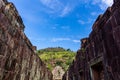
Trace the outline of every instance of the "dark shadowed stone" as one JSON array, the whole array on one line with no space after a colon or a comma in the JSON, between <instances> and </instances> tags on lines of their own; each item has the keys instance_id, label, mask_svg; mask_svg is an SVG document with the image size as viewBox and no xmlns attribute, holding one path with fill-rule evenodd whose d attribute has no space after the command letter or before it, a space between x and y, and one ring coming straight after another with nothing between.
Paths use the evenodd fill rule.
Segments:
<instances>
[{"instance_id":1,"label":"dark shadowed stone","mask_svg":"<svg viewBox=\"0 0 120 80\"><path fill-rule=\"evenodd\" d=\"M92 28L94 28L93 29L88 38L85 38L81 40L81 48L77 53L74 62L70 65L68 70L64 75L62 80L120 80L120 44L120 0L114 0L114 3L112 7L109 7L103 15L98 17L94 24Z\"/></svg>"},{"instance_id":2,"label":"dark shadowed stone","mask_svg":"<svg viewBox=\"0 0 120 80\"><path fill-rule=\"evenodd\" d=\"M38 56L37 57L36 51L36 47L32 45L30 41L24 33L24 25L22 20L15 7L13 3L6 2L8 1L6 0L0 0L0 80L52 80L52 73L46 68L44 64Z\"/></svg>"}]
</instances>

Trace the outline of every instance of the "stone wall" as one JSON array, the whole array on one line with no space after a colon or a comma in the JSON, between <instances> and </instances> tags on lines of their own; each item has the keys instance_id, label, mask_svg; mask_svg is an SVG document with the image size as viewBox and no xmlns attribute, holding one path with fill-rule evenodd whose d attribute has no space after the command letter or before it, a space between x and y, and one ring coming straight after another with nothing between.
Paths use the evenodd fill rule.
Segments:
<instances>
[{"instance_id":1,"label":"stone wall","mask_svg":"<svg viewBox=\"0 0 120 80\"><path fill-rule=\"evenodd\" d=\"M52 75L50 71L46 68L44 63L41 60L36 54L35 51L36 51L34 45L33 47L31 43L24 33L24 25L22 20L17 11L15 7L12 3L10 3L5 0L0 0L0 80L52 80Z\"/></svg>"},{"instance_id":2,"label":"stone wall","mask_svg":"<svg viewBox=\"0 0 120 80\"><path fill-rule=\"evenodd\" d=\"M104 14L99 16L93 25L92 29L93 29L88 38L85 38L81 40L81 49L79 50L78 51L75 59L72 64L69 68L67 72L64 74L63 79L64 80L120 80L120 0L114 0L114 4L110 7L108 8Z\"/></svg>"}]
</instances>

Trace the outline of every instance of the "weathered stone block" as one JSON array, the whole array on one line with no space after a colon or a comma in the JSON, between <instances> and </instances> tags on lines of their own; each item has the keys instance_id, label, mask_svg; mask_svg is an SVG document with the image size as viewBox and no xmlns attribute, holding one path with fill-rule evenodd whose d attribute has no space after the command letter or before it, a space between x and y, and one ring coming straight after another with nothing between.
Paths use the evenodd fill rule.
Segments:
<instances>
[{"instance_id":1,"label":"weathered stone block","mask_svg":"<svg viewBox=\"0 0 120 80\"><path fill-rule=\"evenodd\" d=\"M103 15L98 17L94 24L92 28L94 28L93 29L88 38L82 39L81 44L81 48L82 49L78 50L77 54L75 58L75 61L70 66L68 70L63 77L63 79L61 80L120 80L120 67L119 69L120 63L120 28L120 0L114 0L114 3L111 8L110 6L107 10ZM68 75L67 73L68 71Z\"/></svg>"},{"instance_id":2,"label":"weathered stone block","mask_svg":"<svg viewBox=\"0 0 120 80\"><path fill-rule=\"evenodd\" d=\"M35 46L34 48L30 41L26 36L23 31L24 31L24 25L21 18L18 13L15 7L12 3L10 3L5 0L0 0L0 80L52 80L52 73L49 71L47 69L44 64L38 56L36 55L35 50Z\"/></svg>"}]
</instances>

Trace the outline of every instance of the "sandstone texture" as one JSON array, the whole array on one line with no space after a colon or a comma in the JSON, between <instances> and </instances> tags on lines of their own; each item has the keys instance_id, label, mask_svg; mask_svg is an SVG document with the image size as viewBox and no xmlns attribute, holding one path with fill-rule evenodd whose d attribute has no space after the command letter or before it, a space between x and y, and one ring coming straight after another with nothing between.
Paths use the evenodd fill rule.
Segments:
<instances>
[{"instance_id":1,"label":"sandstone texture","mask_svg":"<svg viewBox=\"0 0 120 80\"><path fill-rule=\"evenodd\" d=\"M56 66L52 71L53 76L53 80L62 80L62 77L64 74L65 73L61 66Z\"/></svg>"},{"instance_id":2,"label":"sandstone texture","mask_svg":"<svg viewBox=\"0 0 120 80\"><path fill-rule=\"evenodd\" d=\"M85 38L81 40L81 49L79 50L78 51L75 59L72 64L69 68L67 72L64 75L62 80L120 80L120 0L114 0L114 4L110 7L108 8L104 14L99 16L95 22L92 28L92 32L90 34L88 38Z\"/></svg>"},{"instance_id":3,"label":"sandstone texture","mask_svg":"<svg viewBox=\"0 0 120 80\"><path fill-rule=\"evenodd\" d=\"M8 0L0 0L0 80L52 80L52 74L45 66L45 65L37 55L36 56L35 49L35 45L34 47L24 33L24 29L25 27L21 18L18 13L18 12L13 4L9 2L6 1Z\"/></svg>"}]
</instances>

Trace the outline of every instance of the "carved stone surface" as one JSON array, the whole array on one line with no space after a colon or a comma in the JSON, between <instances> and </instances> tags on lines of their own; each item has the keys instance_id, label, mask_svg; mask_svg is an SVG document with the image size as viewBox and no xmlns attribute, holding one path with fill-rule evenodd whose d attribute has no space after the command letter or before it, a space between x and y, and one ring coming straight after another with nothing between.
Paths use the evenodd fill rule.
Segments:
<instances>
[{"instance_id":1,"label":"carved stone surface","mask_svg":"<svg viewBox=\"0 0 120 80\"><path fill-rule=\"evenodd\" d=\"M92 28L93 29L88 38L82 39L81 42L81 49L79 50L78 51L75 59L72 64L69 68L67 72L64 75L62 80L120 80L120 0L114 0L114 5L113 3L112 7L109 7L104 14L99 16L95 22Z\"/></svg>"},{"instance_id":2,"label":"carved stone surface","mask_svg":"<svg viewBox=\"0 0 120 80\"><path fill-rule=\"evenodd\" d=\"M53 80L62 80L62 76L64 75L64 71L61 66L56 66L52 71L53 76Z\"/></svg>"},{"instance_id":3,"label":"carved stone surface","mask_svg":"<svg viewBox=\"0 0 120 80\"><path fill-rule=\"evenodd\" d=\"M10 3L5 0L0 0L0 80L52 80L52 73L46 68L44 63L41 60L36 54L35 52L35 48L31 43L24 33L24 25L21 18L18 13L15 7L12 3Z\"/></svg>"}]
</instances>

